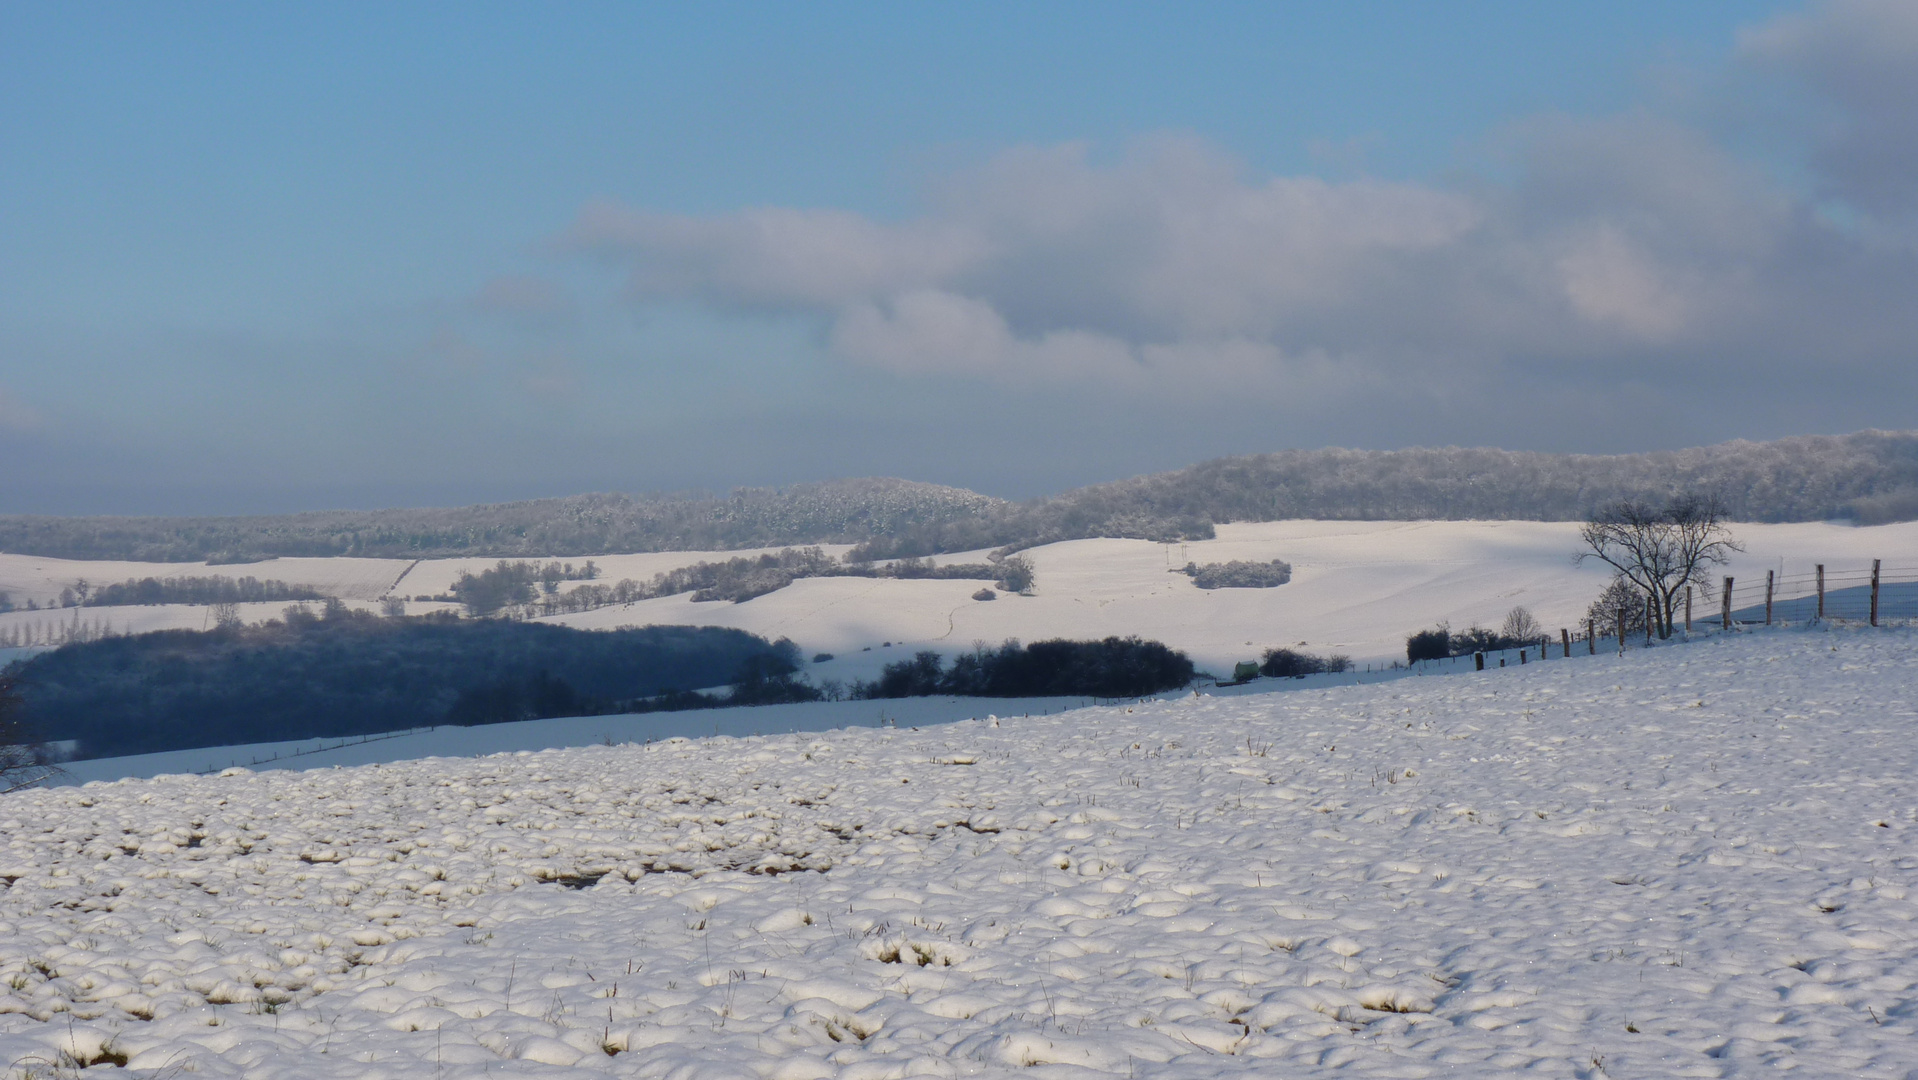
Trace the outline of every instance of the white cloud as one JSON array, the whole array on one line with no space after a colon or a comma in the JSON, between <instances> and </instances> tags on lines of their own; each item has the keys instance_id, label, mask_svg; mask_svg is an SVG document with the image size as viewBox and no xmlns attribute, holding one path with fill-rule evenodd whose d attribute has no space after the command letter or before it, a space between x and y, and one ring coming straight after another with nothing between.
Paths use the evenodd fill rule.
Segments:
<instances>
[{"instance_id":1,"label":"white cloud","mask_svg":"<svg viewBox=\"0 0 1918 1080\"><path fill-rule=\"evenodd\" d=\"M1648 340L1667 340L1684 328L1689 309L1684 296L1645 253L1613 227L1601 226L1577 243L1557 261L1564 289L1575 310L1595 323L1611 325Z\"/></svg>"},{"instance_id":2,"label":"white cloud","mask_svg":"<svg viewBox=\"0 0 1918 1080\"><path fill-rule=\"evenodd\" d=\"M1885 343L1911 340L1913 317L1867 299L1918 288L1918 267L1866 236L1822 222L1809 199L1773 181L1703 130L1642 111L1598 119L1540 117L1514 129L1510 180L1442 184L1256 175L1218 148L1190 136L1141 139L1112 164L1096 163L1085 144L1014 148L935 183L919 216L889 222L839 210L760 208L704 217L659 215L602 204L583 213L568 242L626 263L635 299L689 298L727 308L811 312L826 326L828 346L846 361L892 372L1100 386L1151 397L1199 378L1232 380L1240 393L1278 398L1387 384L1481 382L1515 366L1587 380L1594 359L1682 394L1766 372L1809 373L1808 342L1817 342L1819 365L1881 365ZM1910 124L1918 79L1918 5L1837 2L1754 30L1741 40L1741 62L1787 68L1874 131ZM1885 189L1863 170L1825 178L1830 188ZM1845 57L1868 54L1873 74L1841 87ZM1819 162L1833 170L1865 158L1826 142ZM1894 100L1896 116L1866 113Z\"/></svg>"},{"instance_id":3,"label":"white cloud","mask_svg":"<svg viewBox=\"0 0 1918 1080\"><path fill-rule=\"evenodd\" d=\"M965 267L979 258L979 238L968 230L933 220L894 227L841 211L761 208L707 218L645 213L604 203L587 209L565 241L576 249L613 253L633 260L633 290L641 296L676 295L744 305L799 306L839 303L878 291L928 285Z\"/></svg>"}]
</instances>

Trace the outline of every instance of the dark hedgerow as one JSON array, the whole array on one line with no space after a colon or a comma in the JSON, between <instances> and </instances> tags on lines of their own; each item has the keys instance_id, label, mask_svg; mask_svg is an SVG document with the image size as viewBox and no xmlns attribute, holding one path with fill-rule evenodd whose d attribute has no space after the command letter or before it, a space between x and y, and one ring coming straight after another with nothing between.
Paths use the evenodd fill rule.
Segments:
<instances>
[{"instance_id":1,"label":"dark hedgerow","mask_svg":"<svg viewBox=\"0 0 1918 1080\"><path fill-rule=\"evenodd\" d=\"M1482 652L1493 652L1536 645L1544 638L1537 632L1510 634L1474 626L1463 631L1453 631L1443 624L1433 629L1418 632L1407 637L1407 656L1409 662L1467 656Z\"/></svg>"},{"instance_id":2,"label":"dark hedgerow","mask_svg":"<svg viewBox=\"0 0 1918 1080\"><path fill-rule=\"evenodd\" d=\"M1260 674L1267 677L1285 677L1296 678L1314 674L1343 672L1351 670L1352 664L1348 657L1336 654L1324 657L1283 648L1275 648L1265 651L1259 670Z\"/></svg>"},{"instance_id":3,"label":"dark hedgerow","mask_svg":"<svg viewBox=\"0 0 1918 1080\"><path fill-rule=\"evenodd\" d=\"M852 697L875 698L944 695L994 697L1062 696L1135 697L1183 687L1193 679L1194 668L1190 658L1161 644L1132 637L1109 637L1099 641L1050 640L1026 646L1010 640L995 649L981 646L955 657L949 669L937 652L921 651L910 659L887 665L877 681L855 683Z\"/></svg>"}]
</instances>

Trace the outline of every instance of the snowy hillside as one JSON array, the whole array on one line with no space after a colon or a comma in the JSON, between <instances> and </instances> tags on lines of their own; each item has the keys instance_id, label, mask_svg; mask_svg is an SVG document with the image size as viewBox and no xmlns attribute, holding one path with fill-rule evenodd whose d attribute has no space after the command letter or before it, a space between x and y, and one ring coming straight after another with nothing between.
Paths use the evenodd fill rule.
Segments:
<instances>
[{"instance_id":1,"label":"snowy hillside","mask_svg":"<svg viewBox=\"0 0 1918 1080\"><path fill-rule=\"evenodd\" d=\"M1178 701L929 728L675 742L319 771L124 782L0 797L0 1061L49 1074L62 1057L219 1077L740 1076L1744 1076L1786 1067L1811 1076L1903 1077L1918 1069L1918 801L1918 637L1911 631L1753 634L1680 647L1326 691Z\"/></svg>"},{"instance_id":2,"label":"snowy hillside","mask_svg":"<svg viewBox=\"0 0 1918 1080\"><path fill-rule=\"evenodd\" d=\"M834 661L808 669L816 678L874 678L884 663L916 649L960 652L976 642L1137 634L1187 651L1204 670L1223 671L1275 644L1346 653L1362 665L1403 659L1405 636L1439 622L1496 627L1513 605L1527 606L1549 630L1576 625L1609 576L1598 564L1574 565L1579 526L1566 522L1282 522L1220 526L1217 539L1169 545L1136 540L1081 540L1043 546L1024 553L1038 569L1036 595L976 602L979 581L814 577L746 603L694 603L687 594L554 617L552 621L585 628L662 624L727 626L797 642L805 653L832 652ZM441 595L461 573L483 571L496 560L283 559L239 566L76 562L0 554L0 591L44 605L77 578L102 583L149 576L254 576L314 587L371 610L382 596ZM1878 558L1901 568L1918 562L1918 522L1866 527L1805 523L1734 526L1747 549L1728 569L1745 581L1770 569L1786 574L1809 573L1814 562L1853 571ZM211 626L211 611L202 605L16 611L0 615L0 636L45 641L71 624L126 632ZM1199 589L1175 569L1187 563L1283 559L1294 567L1292 582L1272 589ZM752 552L688 551L593 557L604 584ZM285 603L240 604L241 617L254 622L279 617ZM979 562L983 551L941 556L939 562ZM416 614L453 605L412 602L406 610Z\"/></svg>"},{"instance_id":3,"label":"snowy hillside","mask_svg":"<svg viewBox=\"0 0 1918 1080\"><path fill-rule=\"evenodd\" d=\"M982 642L1136 634L1187 651L1202 668L1221 673L1277 644L1348 654L1362 665L1403 660L1407 634L1439 623L1496 627L1513 606L1527 606L1549 630L1577 626L1610 573L1595 562L1573 565L1580 546L1576 522L1289 522L1220 526L1216 540L1167 545L1135 540L1080 540L1027 551L1038 575L1035 596L974 602L975 582L840 578L805 580L743 604L694 603L684 595L554 618L570 626L607 627L632 623L682 623L736 627L771 638L790 636L806 651L831 651L836 660L811 670L820 677L869 678L902 650L935 649L949 654ZM1748 549L1727 572L1762 577L1766 568L1808 573L1815 562L1853 569L1879 556L1900 567L1918 562L1918 523L1859 528L1815 523L1735 527ZM1275 588L1202 590L1173 570L1187 562L1262 561L1281 558L1293 566L1292 582ZM946 556L943 561L975 561L977 553Z\"/></svg>"}]
</instances>

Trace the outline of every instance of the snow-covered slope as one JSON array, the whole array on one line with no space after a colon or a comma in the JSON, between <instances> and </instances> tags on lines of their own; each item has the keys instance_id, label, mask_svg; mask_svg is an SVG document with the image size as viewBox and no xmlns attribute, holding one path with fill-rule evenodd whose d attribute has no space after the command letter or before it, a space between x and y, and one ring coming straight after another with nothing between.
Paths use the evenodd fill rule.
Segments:
<instances>
[{"instance_id":1,"label":"snow-covered slope","mask_svg":"<svg viewBox=\"0 0 1918 1080\"><path fill-rule=\"evenodd\" d=\"M0 1060L24 1070L61 1056L228 1077L737 1076L1746 1076L1789 1067L1806 1076L1904 1077L1918 1067L1918 801L1918 635L1883 631L1744 635L1688 646L1318 692L1177 701L930 728L692 741L320 771L124 782L0 797Z\"/></svg>"},{"instance_id":2,"label":"snow-covered slope","mask_svg":"<svg viewBox=\"0 0 1918 1080\"><path fill-rule=\"evenodd\" d=\"M0 554L0 590L10 594L14 603L24 606L29 599L44 607L53 604L61 590L83 580L94 586L117 584L130 580L222 577L236 579L248 577L310 586L318 591L347 600L377 600L413 565L405 560L354 558L286 558L243 564L168 563L70 560L15 554Z\"/></svg>"},{"instance_id":3,"label":"snow-covered slope","mask_svg":"<svg viewBox=\"0 0 1918 1080\"><path fill-rule=\"evenodd\" d=\"M836 661L813 670L822 677L870 678L902 649L965 650L974 643L1135 634L1186 650L1202 668L1220 673L1278 644L1348 654L1362 665L1403 659L1407 635L1446 620L1459 630L1473 624L1497 628L1512 606L1525 606L1550 630L1576 626L1611 575L1595 561L1574 565L1580 545L1577 523L1499 522L1285 522L1220 526L1217 540L1170 545L1124 540L1085 540L1049 545L1026 553L1036 566L1037 595L982 602L971 599L978 582L812 578L742 604L694 603L685 595L559 617L555 621L589 627L641 623L685 623L736 627L771 637L790 636L806 650L832 652ZM1735 527L1748 549L1727 570L1741 576L1770 569L1809 573L1814 562L1853 570L1878 556L1903 567L1918 563L1918 523L1861 528L1815 523ZM1274 589L1197 589L1176 567L1236 560L1284 559L1294 567L1292 582ZM947 557L951 561L978 561L976 553Z\"/></svg>"},{"instance_id":4,"label":"snow-covered slope","mask_svg":"<svg viewBox=\"0 0 1918 1080\"><path fill-rule=\"evenodd\" d=\"M1405 636L1439 622L1496 627L1513 606L1526 606L1549 629L1576 625L1610 575L1597 563L1574 566L1579 526L1565 522L1280 522L1220 526L1216 540L1170 545L1124 540L1085 540L1049 545L1026 552L1037 568L1036 596L972 600L982 582L840 578L810 579L744 603L694 603L687 594L553 618L555 622L590 628L655 624L726 625L797 642L806 653L833 652L834 661L809 670L818 678L871 678L903 650L932 649L950 654L983 642L1135 634L1186 650L1203 668L1220 673L1276 644L1349 654L1362 665L1403 658ZM382 596L441 595L461 573L483 570L495 560L283 559L241 566L71 562L0 554L0 591L44 604L78 577L97 582L149 576L254 575L339 593L356 607L372 608ZM1735 526L1747 549L1728 570L1746 580L1769 569L1808 574L1813 563L1854 570L1879 557L1896 566L1918 565L1918 522L1861 528L1825 523ZM211 612L203 606L169 606L0 613L0 637L36 628L28 643L41 642L74 620L120 632L210 626ZM1198 590L1176 567L1234 560L1284 559L1295 567L1292 582L1274 589ZM757 552L690 552L594 557L604 582L647 579L664 570ZM241 605L249 622L278 617L285 604ZM985 552L941 556L941 562L983 562ZM410 614L447 607L415 602Z\"/></svg>"}]
</instances>

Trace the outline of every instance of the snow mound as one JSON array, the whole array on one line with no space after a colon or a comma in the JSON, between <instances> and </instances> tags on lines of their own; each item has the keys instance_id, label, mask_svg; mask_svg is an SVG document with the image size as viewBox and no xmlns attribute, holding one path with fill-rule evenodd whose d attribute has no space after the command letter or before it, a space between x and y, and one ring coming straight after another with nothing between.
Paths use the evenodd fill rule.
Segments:
<instances>
[{"instance_id":1,"label":"snow mound","mask_svg":"<svg viewBox=\"0 0 1918 1080\"><path fill-rule=\"evenodd\" d=\"M288 773L163 778L14 794L0 803L0 1060L29 1071L111 1063L221 1077L882 1076L1742 1075L1779 1066L1825 1076L1905 1076L1918 1066L1918 797L1918 634L1892 632L1749 634L1707 644L1377 685L1241 698L1206 697L931 728L696 740Z\"/></svg>"}]
</instances>

